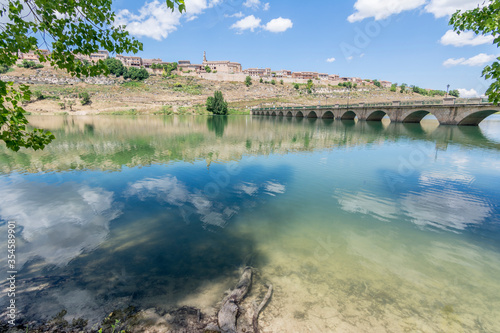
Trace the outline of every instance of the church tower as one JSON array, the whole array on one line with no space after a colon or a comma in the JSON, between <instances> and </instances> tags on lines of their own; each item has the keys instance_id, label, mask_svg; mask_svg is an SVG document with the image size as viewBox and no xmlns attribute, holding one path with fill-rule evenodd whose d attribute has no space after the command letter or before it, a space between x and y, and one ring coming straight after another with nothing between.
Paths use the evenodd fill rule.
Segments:
<instances>
[{"instance_id":1,"label":"church tower","mask_svg":"<svg viewBox=\"0 0 500 333\"><path fill-rule=\"evenodd\" d=\"M206 55L206 51L204 51L204 55L203 60L204 63L207 62Z\"/></svg>"}]
</instances>

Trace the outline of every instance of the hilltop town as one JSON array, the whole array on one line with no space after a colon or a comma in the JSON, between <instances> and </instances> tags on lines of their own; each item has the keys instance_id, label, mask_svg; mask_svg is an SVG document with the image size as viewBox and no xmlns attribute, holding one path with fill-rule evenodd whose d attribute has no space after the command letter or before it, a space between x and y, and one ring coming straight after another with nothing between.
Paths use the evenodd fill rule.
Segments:
<instances>
[{"instance_id":1,"label":"hilltop town","mask_svg":"<svg viewBox=\"0 0 500 333\"><path fill-rule=\"evenodd\" d=\"M253 107L283 106L298 105L339 104L363 102L391 102L397 100L427 100L433 98L415 92L411 89L389 89L392 83L385 81L376 81L310 72L294 72L283 70L274 71L269 68L260 69L252 68L243 70L241 64L229 61L208 61L205 53L201 64L193 64L186 60L177 61L177 69L169 76L162 75L166 66L170 63L154 59L118 55L114 58L120 60L128 68L144 68L151 75L145 81L133 81L112 75L105 77L78 78L70 76L64 71L53 68L47 62L31 68L17 67L0 76L1 80L29 84L33 93L32 100L23 108L33 114L52 114L56 113L83 114L206 114L205 101L219 89L229 103L230 112L234 114L248 114ZM89 56L77 55L78 59L89 61L105 60L110 57L106 50ZM33 52L19 55L19 62L27 61L38 62L38 56ZM89 95L89 102L84 104L80 102L81 93ZM244 82L247 76L251 76L251 85L247 86ZM356 89L348 89L346 85L351 82ZM309 89L311 82L313 87Z\"/></svg>"},{"instance_id":2,"label":"hilltop town","mask_svg":"<svg viewBox=\"0 0 500 333\"><path fill-rule=\"evenodd\" d=\"M181 60L177 61L179 74L186 76L197 76L204 79L214 81L221 81L244 82L247 76L254 78L272 79L273 78L281 80L285 83L307 83L308 80L315 80L325 84L337 85L344 82L351 82L354 84L368 86L373 85L372 80L366 80L356 77L341 77L337 74L332 74L313 72L308 71L294 72L285 69L273 70L270 68L253 68L243 69L240 63L223 60L212 61L207 60L206 51L203 55L203 60L201 64L192 64L190 60ZM145 68L151 74L161 74L162 66L172 64L161 59L147 59L136 56L126 56L118 54L115 58L120 61L126 67ZM77 55L77 59L90 61L107 60L110 56L106 50L102 50L89 56L85 55ZM20 53L18 57L20 61L25 60L39 62L39 57L36 52L32 51L28 53ZM390 81L380 80L381 87L389 88L392 84ZM37 50L43 54L49 54L49 50Z\"/></svg>"}]
</instances>

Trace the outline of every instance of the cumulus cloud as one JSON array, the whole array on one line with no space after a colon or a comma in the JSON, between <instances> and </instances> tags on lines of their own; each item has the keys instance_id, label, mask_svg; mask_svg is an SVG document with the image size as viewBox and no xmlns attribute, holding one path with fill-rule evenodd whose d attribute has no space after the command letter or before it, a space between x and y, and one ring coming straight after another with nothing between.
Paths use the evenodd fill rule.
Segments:
<instances>
[{"instance_id":1,"label":"cumulus cloud","mask_svg":"<svg viewBox=\"0 0 500 333\"><path fill-rule=\"evenodd\" d=\"M448 59L442 63L446 67L450 67L459 65L472 66L472 67L477 66L482 66L496 59L498 55L493 55L482 53L468 59L464 58L457 58L459 59L452 58Z\"/></svg>"},{"instance_id":2,"label":"cumulus cloud","mask_svg":"<svg viewBox=\"0 0 500 333\"><path fill-rule=\"evenodd\" d=\"M293 24L291 20L280 17L279 17L268 22L263 28L264 29L268 31L276 33L285 31L292 28Z\"/></svg>"},{"instance_id":3,"label":"cumulus cloud","mask_svg":"<svg viewBox=\"0 0 500 333\"><path fill-rule=\"evenodd\" d=\"M270 21L265 25L261 25L262 20L260 18L256 18L254 15L250 15L232 24L231 28L239 31L240 33L246 30L249 30L253 32L257 29L262 29L271 32L276 33L283 32L293 27L293 23L290 19L286 19L281 17L274 19Z\"/></svg>"},{"instance_id":4,"label":"cumulus cloud","mask_svg":"<svg viewBox=\"0 0 500 333\"><path fill-rule=\"evenodd\" d=\"M326 61L330 63L334 62L335 60L336 62L336 58L332 57L333 58L328 58Z\"/></svg>"},{"instance_id":5,"label":"cumulus cloud","mask_svg":"<svg viewBox=\"0 0 500 333\"><path fill-rule=\"evenodd\" d=\"M468 98L479 97L479 93L474 89L466 90L468 89L456 89L459 91L460 95L460 97L464 98Z\"/></svg>"},{"instance_id":6,"label":"cumulus cloud","mask_svg":"<svg viewBox=\"0 0 500 333\"><path fill-rule=\"evenodd\" d=\"M495 38L492 36L485 36L481 35L479 36L470 31L459 34L452 30L448 30L442 37L439 42L444 45L450 45L459 47L466 46L475 46L485 44L491 44Z\"/></svg>"},{"instance_id":7,"label":"cumulus cloud","mask_svg":"<svg viewBox=\"0 0 500 333\"><path fill-rule=\"evenodd\" d=\"M35 258L41 258L46 262L54 265L63 266L83 252L93 250L106 240L109 232L109 222L119 216L122 212L115 206L113 193L100 188L67 183L59 186L32 182L14 182L0 181L0 219L15 221L20 231L22 230L18 236L19 248L18 264L21 268L26 262ZM0 226L0 232L6 234L6 225Z\"/></svg>"},{"instance_id":8,"label":"cumulus cloud","mask_svg":"<svg viewBox=\"0 0 500 333\"><path fill-rule=\"evenodd\" d=\"M260 27L261 19L257 18L253 15L250 15L238 21L231 26L232 29L236 29L240 31L241 32L247 30L251 30L252 32L256 29Z\"/></svg>"},{"instance_id":9,"label":"cumulus cloud","mask_svg":"<svg viewBox=\"0 0 500 333\"><path fill-rule=\"evenodd\" d=\"M126 9L118 11L115 21L116 25L125 25L127 30L131 34L138 37L149 37L157 40L161 40L167 38L169 34L177 30L177 27L180 23L181 17L185 17L187 21L191 21L197 18L203 11L220 3L220 0L185 0L186 12L181 14L177 11L172 12L163 1L155 0L151 2L147 2L139 9L138 14L133 13Z\"/></svg>"},{"instance_id":10,"label":"cumulus cloud","mask_svg":"<svg viewBox=\"0 0 500 333\"><path fill-rule=\"evenodd\" d=\"M260 0L246 0L243 4L243 6L254 9L258 9L261 5L261 4Z\"/></svg>"},{"instance_id":11,"label":"cumulus cloud","mask_svg":"<svg viewBox=\"0 0 500 333\"><path fill-rule=\"evenodd\" d=\"M447 16L452 14L458 10L467 10L484 4L484 1L472 0L409 0L405 1L393 0L357 0L354 6L355 12L347 18L350 23L354 22L361 21L372 16L376 20L380 20L385 19L394 14L398 14L404 11L419 9L432 14L437 18Z\"/></svg>"}]
</instances>

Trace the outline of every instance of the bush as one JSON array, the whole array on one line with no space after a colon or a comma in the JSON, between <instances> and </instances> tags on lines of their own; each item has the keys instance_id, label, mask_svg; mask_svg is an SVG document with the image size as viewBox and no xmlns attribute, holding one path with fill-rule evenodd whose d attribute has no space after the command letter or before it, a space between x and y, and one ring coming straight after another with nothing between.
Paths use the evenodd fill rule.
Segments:
<instances>
[{"instance_id":1,"label":"bush","mask_svg":"<svg viewBox=\"0 0 500 333\"><path fill-rule=\"evenodd\" d=\"M273 79L271 82L272 85L276 85L276 81Z\"/></svg>"},{"instance_id":2,"label":"bush","mask_svg":"<svg viewBox=\"0 0 500 333\"><path fill-rule=\"evenodd\" d=\"M227 115L228 113L228 106L224 99L221 91L215 91L214 96L212 97L208 97L206 103L206 107L208 111L214 114L221 115Z\"/></svg>"},{"instance_id":3,"label":"bush","mask_svg":"<svg viewBox=\"0 0 500 333\"><path fill-rule=\"evenodd\" d=\"M92 103L89 95L88 92L83 92L79 94L79 96L82 106L85 105L90 105Z\"/></svg>"},{"instance_id":4,"label":"bush","mask_svg":"<svg viewBox=\"0 0 500 333\"><path fill-rule=\"evenodd\" d=\"M247 76L245 80L245 85L248 87L252 85L252 80L250 76Z\"/></svg>"},{"instance_id":5,"label":"bush","mask_svg":"<svg viewBox=\"0 0 500 333\"><path fill-rule=\"evenodd\" d=\"M284 85L284 81L282 80L280 80L280 84L283 85Z\"/></svg>"},{"instance_id":6,"label":"bush","mask_svg":"<svg viewBox=\"0 0 500 333\"><path fill-rule=\"evenodd\" d=\"M300 87L298 83L295 83L294 86L294 87L297 91Z\"/></svg>"},{"instance_id":7,"label":"bush","mask_svg":"<svg viewBox=\"0 0 500 333\"><path fill-rule=\"evenodd\" d=\"M263 83L263 78L260 78L260 81L258 82Z\"/></svg>"},{"instance_id":8,"label":"bush","mask_svg":"<svg viewBox=\"0 0 500 333\"><path fill-rule=\"evenodd\" d=\"M3 74L9 71L10 68L9 67L4 65L5 64L0 64L0 74Z\"/></svg>"},{"instance_id":9,"label":"bush","mask_svg":"<svg viewBox=\"0 0 500 333\"><path fill-rule=\"evenodd\" d=\"M45 99L45 97L41 91L34 91L33 94L35 98L35 100L41 100Z\"/></svg>"},{"instance_id":10,"label":"bush","mask_svg":"<svg viewBox=\"0 0 500 333\"><path fill-rule=\"evenodd\" d=\"M115 58L109 58L104 61L104 62L110 73L118 77L123 75L127 70L121 61Z\"/></svg>"},{"instance_id":11,"label":"bush","mask_svg":"<svg viewBox=\"0 0 500 333\"><path fill-rule=\"evenodd\" d=\"M205 70L207 73L211 73L212 72L211 68L207 65L206 67L205 65Z\"/></svg>"},{"instance_id":12,"label":"bush","mask_svg":"<svg viewBox=\"0 0 500 333\"><path fill-rule=\"evenodd\" d=\"M33 61L31 61L23 60L21 64L18 64L18 67L22 68L33 69L43 68L44 67L42 64L38 63L38 64Z\"/></svg>"},{"instance_id":13,"label":"bush","mask_svg":"<svg viewBox=\"0 0 500 333\"><path fill-rule=\"evenodd\" d=\"M145 79L149 78L149 74L146 69L142 68L130 67L123 76L126 79L130 78L132 80L141 81Z\"/></svg>"}]
</instances>

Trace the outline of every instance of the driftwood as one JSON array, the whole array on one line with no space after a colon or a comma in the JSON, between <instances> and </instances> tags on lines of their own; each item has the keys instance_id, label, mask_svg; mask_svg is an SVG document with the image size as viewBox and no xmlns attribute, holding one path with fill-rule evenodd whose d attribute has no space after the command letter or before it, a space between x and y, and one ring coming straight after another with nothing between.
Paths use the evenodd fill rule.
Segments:
<instances>
[{"instance_id":1,"label":"driftwood","mask_svg":"<svg viewBox=\"0 0 500 333\"><path fill-rule=\"evenodd\" d=\"M252 280L252 270L250 267L246 267L235 289L226 297L220 310L218 314L218 321L219 327L222 333L236 333L236 322L239 309L238 305L246 295L251 286Z\"/></svg>"},{"instance_id":2,"label":"driftwood","mask_svg":"<svg viewBox=\"0 0 500 333\"><path fill-rule=\"evenodd\" d=\"M267 292L263 300L257 308L255 309L252 322L254 333L259 333L258 321L258 317L263 308L266 306L271 296L273 291L273 287L271 283Z\"/></svg>"}]
</instances>

